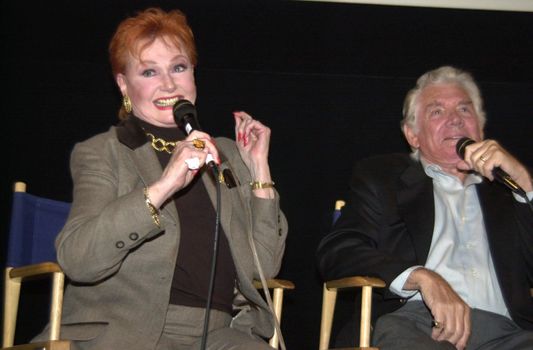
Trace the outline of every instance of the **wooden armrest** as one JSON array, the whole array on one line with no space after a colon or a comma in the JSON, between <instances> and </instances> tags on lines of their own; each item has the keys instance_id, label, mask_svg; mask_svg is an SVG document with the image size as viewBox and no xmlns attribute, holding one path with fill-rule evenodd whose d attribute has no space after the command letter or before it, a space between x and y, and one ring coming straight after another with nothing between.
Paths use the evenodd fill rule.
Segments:
<instances>
[{"instance_id":1,"label":"wooden armrest","mask_svg":"<svg viewBox=\"0 0 533 350\"><path fill-rule=\"evenodd\" d=\"M270 289L276 288L289 289L294 289L295 287L294 283L290 281L286 280L278 279L268 279L266 280L267 284L267 287ZM262 287L261 281L257 280L254 280L253 283L255 288L259 289L263 288Z\"/></svg>"},{"instance_id":2,"label":"wooden armrest","mask_svg":"<svg viewBox=\"0 0 533 350\"><path fill-rule=\"evenodd\" d=\"M22 278L31 277L58 272L62 272L62 270L57 263L49 262L42 263L20 267L14 268L10 270L9 275L10 278Z\"/></svg>"},{"instance_id":3,"label":"wooden armrest","mask_svg":"<svg viewBox=\"0 0 533 350\"><path fill-rule=\"evenodd\" d=\"M361 276L351 276L353 277L348 277L340 279L325 282L326 288L329 290L334 290L359 287L368 286L382 288L386 286L386 283L382 280L378 278L373 277Z\"/></svg>"},{"instance_id":4,"label":"wooden armrest","mask_svg":"<svg viewBox=\"0 0 533 350\"><path fill-rule=\"evenodd\" d=\"M6 348L2 348L2 350L43 350L41 349L50 350L71 350L71 341L45 341L47 342L29 343L31 344L18 345L11 347Z\"/></svg>"},{"instance_id":5,"label":"wooden armrest","mask_svg":"<svg viewBox=\"0 0 533 350\"><path fill-rule=\"evenodd\" d=\"M379 278L363 276L353 276L325 282L323 286L323 294L322 313L319 350L328 349L335 305L338 290L362 287L361 304L361 310L360 343L358 349L374 349L369 346L370 341L372 294L372 288L382 288L386 286L385 282Z\"/></svg>"}]
</instances>

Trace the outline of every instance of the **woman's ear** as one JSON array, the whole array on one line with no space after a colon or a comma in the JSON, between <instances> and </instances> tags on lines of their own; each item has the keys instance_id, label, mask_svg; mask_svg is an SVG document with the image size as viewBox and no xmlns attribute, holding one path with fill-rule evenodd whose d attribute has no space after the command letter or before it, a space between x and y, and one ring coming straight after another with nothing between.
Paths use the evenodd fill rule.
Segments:
<instances>
[{"instance_id":1,"label":"woman's ear","mask_svg":"<svg viewBox=\"0 0 533 350\"><path fill-rule=\"evenodd\" d=\"M116 79L115 79L118 86L121 91L122 95L125 96L127 95L127 89L126 78L123 73L119 73L116 75Z\"/></svg>"}]
</instances>

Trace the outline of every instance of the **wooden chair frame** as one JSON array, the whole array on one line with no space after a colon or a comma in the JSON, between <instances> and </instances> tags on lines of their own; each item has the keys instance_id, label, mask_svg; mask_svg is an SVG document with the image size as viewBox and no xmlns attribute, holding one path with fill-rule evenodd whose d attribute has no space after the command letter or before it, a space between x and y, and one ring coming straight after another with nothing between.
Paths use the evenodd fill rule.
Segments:
<instances>
[{"instance_id":1,"label":"wooden chair frame","mask_svg":"<svg viewBox=\"0 0 533 350\"><path fill-rule=\"evenodd\" d=\"M290 281L278 279L267 279L267 287L273 291L272 301L274 310L274 313L279 325L281 325L281 319L283 302L284 290L291 290L295 288L295 285ZM275 329L274 334L270 340L269 345L277 350L279 347L279 335ZM262 285L260 281L254 279L254 285L257 290L262 290Z\"/></svg>"},{"instance_id":2,"label":"wooden chair frame","mask_svg":"<svg viewBox=\"0 0 533 350\"><path fill-rule=\"evenodd\" d=\"M377 278L369 277L354 276L336 280L328 281L323 284L323 296L321 324L319 350L324 350L328 349L331 335L331 330L336 301L338 291L357 288L362 288L361 305L360 334L360 338L359 347L354 349L368 350L372 349L377 350L377 348L370 347L371 318L372 296L372 288L382 288L386 286L385 282Z\"/></svg>"},{"instance_id":3,"label":"wooden chair frame","mask_svg":"<svg viewBox=\"0 0 533 350\"><path fill-rule=\"evenodd\" d=\"M338 291L341 291L349 289L362 288L361 297L360 338L359 347L354 349L379 350L370 346L371 321L372 293L373 288L382 288L386 286L385 282L378 278L373 277L355 276L335 280L327 281L323 284L323 294L320 335L319 350L327 350L329 347L333 318ZM335 204L335 214L338 214L341 209L346 203L341 200L337 200ZM336 219L336 215L334 215L334 222Z\"/></svg>"},{"instance_id":4,"label":"wooden chair frame","mask_svg":"<svg viewBox=\"0 0 533 350\"><path fill-rule=\"evenodd\" d=\"M54 262L44 262L42 263L19 267L6 267L4 278L5 282L4 303L4 312L3 335L2 350L70 350L70 341L59 341L62 311L63 295L65 276L58 264ZM40 278L52 275L52 285L50 315L50 334L49 341L14 346L14 340L21 286L22 281L26 279ZM16 182L14 188L14 192L26 192L26 184L22 182Z\"/></svg>"}]
</instances>

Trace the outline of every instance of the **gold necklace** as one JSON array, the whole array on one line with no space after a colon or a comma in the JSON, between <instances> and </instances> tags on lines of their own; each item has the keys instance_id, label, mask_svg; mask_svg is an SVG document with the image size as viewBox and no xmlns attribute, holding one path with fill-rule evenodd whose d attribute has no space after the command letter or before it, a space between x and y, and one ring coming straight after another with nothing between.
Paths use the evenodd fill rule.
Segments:
<instances>
[{"instance_id":1,"label":"gold necklace","mask_svg":"<svg viewBox=\"0 0 533 350\"><path fill-rule=\"evenodd\" d=\"M150 137L151 139L151 146L156 150L160 152L164 151L170 154L171 154L174 149L179 142L180 141L171 142L173 141L167 141L161 138L157 138L151 133L146 132L146 135Z\"/></svg>"}]
</instances>

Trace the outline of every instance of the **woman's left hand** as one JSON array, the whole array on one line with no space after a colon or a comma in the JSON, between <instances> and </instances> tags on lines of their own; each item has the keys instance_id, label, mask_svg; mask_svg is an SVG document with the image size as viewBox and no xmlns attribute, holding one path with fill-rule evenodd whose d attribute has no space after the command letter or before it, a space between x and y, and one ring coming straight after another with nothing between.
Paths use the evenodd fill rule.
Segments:
<instances>
[{"instance_id":1,"label":"woman's left hand","mask_svg":"<svg viewBox=\"0 0 533 350\"><path fill-rule=\"evenodd\" d=\"M253 181L264 183L272 183L268 160L269 146L271 130L260 122L252 118L248 113L240 112L234 112L235 124L235 130L237 147L242 158L249 170ZM274 192L272 188L253 189L254 195L261 198L274 198Z\"/></svg>"},{"instance_id":2,"label":"woman's left hand","mask_svg":"<svg viewBox=\"0 0 533 350\"><path fill-rule=\"evenodd\" d=\"M257 120L253 119L250 115L245 112L240 111L238 112L234 112L235 124L235 130L238 149L245 163L252 172L259 166L268 164L268 156L271 131L269 128Z\"/></svg>"}]
</instances>

